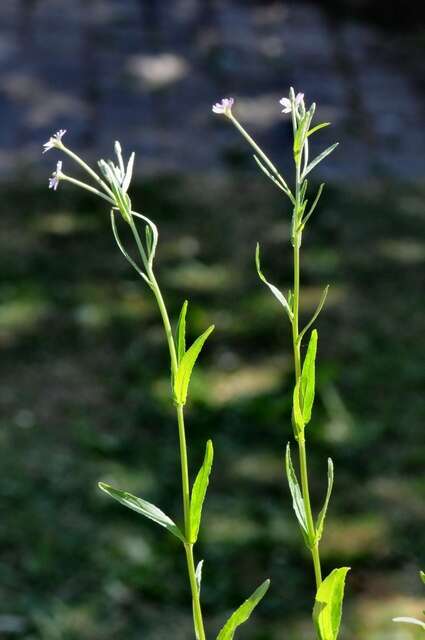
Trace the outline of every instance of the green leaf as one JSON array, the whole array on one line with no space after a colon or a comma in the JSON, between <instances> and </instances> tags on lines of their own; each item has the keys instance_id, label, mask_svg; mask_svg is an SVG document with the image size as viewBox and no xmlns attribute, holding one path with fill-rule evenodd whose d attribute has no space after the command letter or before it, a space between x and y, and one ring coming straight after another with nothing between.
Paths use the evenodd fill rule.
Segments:
<instances>
[{"instance_id":1,"label":"green leaf","mask_svg":"<svg viewBox=\"0 0 425 640\"><path fill-rule=\"evenodd\" d=\"M283 307L291 320L293 315L289 305L283 294L279 290L276 286L268 282L261 270L260 261L260 248L258 242L256 248L255 258L257 273L260 278L269 288L273 294Z\"/></svg>"},{"instance_id":2,"label":"green leaf","mask_svg":"<svg viewBox=\"0 0 425 640\"><path fill-rule=\"evenodd\" d=\"M294 387L293 396L293 410L292 414L293 422L295 436L298 440L299 433L300 435L304 430L305 425L301 408L300 403L300 381L298 381Z\"/></svg>"},{"instance_id":3,"label":"green leaf","mask_svg":"<svg viewBox=\"0 0 425 640\"><path fill-rule=\"evenodd\" d=\"M345 579L350 567L341 567L333 570L323 581L318 588L313 609L313 620L320 640L336 640L338 636L342 612L342 606L344 594Z\"/></svg>"},{"instance_id":4,"label":"green leaf","mask_svg":"<svg viewBox=\"0 0 425 640\"><path fill-rule=\"evenodd\" d=\"M303 419L306 425L310 421L315 392L315 361L317 349L317 343L318 335L317 330L313 330L311 334L307 351L302 369L301 380L301 393L302 411Z\"/></svg>"},{"instance_id":5,"label":"green leaf","mask_svg":"<svg viewBox=\"0 0 425 640\"><path fill-rule=\"evenodd\" d=\"M202 573L204 560L200 560L202 561L199 561L196 567L195 575L198 592L200 595L201 589Z\"/></svg>"},{"instance_id":6,"label":"green leaf","mask_svg":"<svg viewBox=\"0 0 425 640\"><path fill-rule=\"evenodd\" d=\"M203 559L197 565L195 573L195 576L198 593L200 596L201 588L202 573L203 565ZM200 633L197 625L195 611L195 607L193 599L192 602L193 618L195 629L196 640L200 640Z\"/></svg>"},{"instance_id":7,"label":"green leaf","mask_svg":"<svg viewBox=\"0 0 425 640\"><path fill-rule=\"evenodd\" d=\"M186 316L188 304L187 299L183 304L178 320L176 336L177 336L177 354L178 364L180 363L185 353L186 349L186 344L185 340L186 332Z\"/></svg>"},{"instance_id":8,"label":"green leaf","mask_svg":"<svg viewBox=\"0 0 425 640\"><path fill-rule=\"evenodd\" d=\"M208 440L206 447L204 460L193 485L190 503L190 543L194 544L197 539L201 520L203 503L206 495L213 459L213 446L211 440Z\"/></svg>"},{"instance_id":9,"label":"green leaf","mask_svg":"<svg viewBox=\"0 0 425 640\"><path fill-rule=\"evenodd\" d=\"M425 584L425 572L421 571L419 573L421 579L424 584Z\"/></svg>"},{"instance_id":10,"label":"green leaf","mask_svg":"<svg viewBox=\"0 0 425 640\"><path fill-rule=\"evenodd\" d=\"M399 622L417 625L421 627L425 630L425 622L419 620L415 618L402 616L404 617L399 617L393 618L394 623L395 622Z\"/></svg>"},{"instance_id":11,"label":"green leaf","mask_svg":"<svg viewBox=\"0 0 425 640\"><path fill-rule=\"evenodd\" d=\"M320 154L308 165L303 173L302 178L305 178L312 169L318 164L326 157L335 150L339 143L335 143L329 147Z\"/></svg>"},{"instance_id":12,"label":"green leaf","mask_svg":"<svg viewBox=\"0 0 425 640\"><path fill-rule=\"evenodd\" d=\"M271 581L267 579L256 590L231 616L226 623L217 636L217 640L232 640L237 627L239 626L248 620L251 614L254 609L264 596L268 589Z\"/></svg>"},{"instance_id":13,"label":"green leaf","mask_svg":"<svg viewBox=\"0 0 425 640\"><path fill-rule=\"evenodd\" d=\"M308 131L307 136L307 137L311 135L321 129L330 125L332 123L328 122L326 122L317 125Z\"/></svg>"},{"instance_id":14,"label":"green leaf","mask_svg":"<svg viewBox=\"0 0 425 640\"><path fill-rule=\"evenodd\" d=\"M139 513L163 527L164 527L184 543L186 543L184 535L172 520L156 506L127 492L116 489L109 485L102 482L98 483L98 485L101 490L125 506Z\"/></svg>"},{"instance_id":15,"label":"green leaf","mask_svg":"<svg viewBox=\"0 0 425 640\"><path fill-rule=\"evenodd\" d=\"M290 451L290 443L288 442L286 450L286 455L285 459L286 463L286 473L292 498L293 508L306 542L308 541L308 532L307 521L304 502L301 491L292 461Z\"/></svg>"},{"instance_id":16,"label":"green leaf","mask_svg":"<svg viewBox=\"0 0 425 640\"><path fill-rule=\"evenodd\" d=\"M298 165L301 157L301 151L305 141L305 133L307 122L311 117L308 111L301 120L296 131L294 139L293 149L295 161Z\"/></svg>"},{"instance_id":17,"label":"green leaf","mask_svg":"<svg viewBox=\"0 0 425 640\"><path fill-rule=\"evenodd\" d=\"M181 405L185 405L187 398L187 393L192 371L201 350L205 342L214 329L214 325L211 325L202 335L198 337L187 351L186 351L179 364L174 383L174 391L176 402Z\"/></svg>"},{"instance_id":18,"label":"green leaf","mask_svg":"<svg viewBox=\"0 0 425 640\"><path fill-rule=\"evenodd\" d=\"M318 516L316 524L316 542L319 542L322 536L323 532L324 523L331 495L333 485L334 477L334 467L331 458L328 458L328 480L327 491L323 507Z\"/></svg>"}]
</instances>

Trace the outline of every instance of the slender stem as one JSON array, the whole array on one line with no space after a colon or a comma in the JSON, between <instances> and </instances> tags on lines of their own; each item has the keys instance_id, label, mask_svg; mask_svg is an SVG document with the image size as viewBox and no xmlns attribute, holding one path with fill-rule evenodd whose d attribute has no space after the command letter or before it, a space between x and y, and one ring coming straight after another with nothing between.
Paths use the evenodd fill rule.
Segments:
<instances>
[{"instance_id":1,"label":"slender stem","mask_svg":"<svg viewBox=\"0 0 425 640\"><path fill-rule=\"evenodd\" d=\"M298 218L301 205L300 198L300 190L301 186L300 173L300 161L296 167L296 191L293 226L294 276L293 309L292 331L295 372L295 381L296 385L300 381L301 373L301 359L299 333L299 311L300 289L300 249L302 232L298 228ZM307 524L308 536L310 540L314 540L315 536L315 527L312 512L309 487L307 458L304 434L303 432L298 435L299 460L301 479L301 487L305 507ZM316 587L318 588L322 582L319 549L317 542L311 548L312 557L315 575Z\"/></svg>"},{"instance_id":2,"label":"slender stem","mask_svg":"<svg viewBox=\"0 0 425 640\"><path fill-rule=\"evenodd\" d=\"M193 612L195 627L195 633L197 630L197 636L199 636L199 640L206 640L206 637L204 628L202 612L200 602L198 584L197 586L195 566L193 555L193 544L185 545L186 556L189 576L193 600Z\"/></svg>"},{"instance_id":3,"label":"slender stem","mask_svg":"<svg viewBox=\"0 0 425 640\"><path fill-rule=\"evenodd\" d=\"M111 198L93 187L83 182L73 178L62 173L59 179L65 181L69 182L79 187L89 191L97 195L106 200L110 203L115 204L115 201Z\"/></svg>"},{"instance_id":4,"label":"slender stem","mask_svg":"<svg viewBox=\"0 0 425 640\"><path fill-rule=\"evenodd\" d=\"M190 540L190 495L188 465L186 439L184 421L184 410L182 405L177 405L177 413L179 432L179 438L181 465L182 487L184 512L185 530L185 535L186 539ZM185 546L186 557L192 597L193 605L193 612L196 636L199 636L199 640L206 640L205 632L199 594L199 590L196 579L196 573L193 554L193 544L187 543Z\"/></svg>"},{"instance_id":5,"label":"slender stem","mask_svg":"<svg viewBox=\"0 0 425 640\"><path fill-rule=\"evenodd\" d=\"M170 354L172 377L174 378L177 372L178 364L177 355L171 326L165 303L159 286L152 269L149 264L138 232L134 222L130 223L142 260L145 265L150 284L156 299L163 323ZM184 419L184 409L182 405L176 405L178 427L181 469L182 488L185 534L185 539L190 540L190 490L187 448ZM184 544L193 605L193 612L195 631L200 640L206 640L198 587L196 580L196 574L193 555L193 544L189 543Z\"/></svg>"},{"instance_id":6,"label":"slender stem","mask_svg":"<svg viewBox=\"0 0 425 640\"><path fill-rule=\"evenodd\" d=\"M114 194L104 181L100 178L96 172L76 154L67 147L62 143L61 146L57 147L63 151L77 163L98 183L106 192L109 196L113 198Z\"/></svg>"},{"instance_id":7,"label":"slender stem","mask_svg":"<svg viewBox=\"0 0 425 640\"><path fill-rule=\"evenodd\" d=\"M182 487L183 503L184 511L184 518L186 538L189 539L190 529L189 509L190 507L190 498L189 477L188 470L187 449L185 431L183 405L177 405L177 414L179 437L181 465Z\"/></svg>"},{"instance_id":8,"label":"slender stem","mask_svg":"<svg viewBox=\"0 0 425 640\"><path fill-rule=\"evenodd\" d=\"M271 170L275 175L281 183L284 188L285 193L289 196L292 201L294 201L292 194L285 180L280 174L277 169L274 165L262 150L244 128L232 114L229 117L232 122L265 163Z\"/></svg>"}]
</instances>

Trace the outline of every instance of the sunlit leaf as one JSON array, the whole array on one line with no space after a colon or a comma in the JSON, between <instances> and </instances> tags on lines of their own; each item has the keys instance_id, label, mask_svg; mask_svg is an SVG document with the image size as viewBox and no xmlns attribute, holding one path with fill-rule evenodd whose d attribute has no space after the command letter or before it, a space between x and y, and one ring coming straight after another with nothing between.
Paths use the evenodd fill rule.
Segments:
<instances>
[{"instance_id":1,"label":"sunlit leaf","mask_svg":"<svg viewBox=\"0 0 425 640\"><path fill-rule=\"evenodd\" d=\"M311 129L308 131L307 136L309 136L321 129L330 125L332 123L328 122L323 122L325 123L321 123L315 126Z\"/></svg>"},{"instance_id":2,"label":"sunlit leaf","mask_svg":"<svg viewBox=\"0 0 425 640\"><path fill-rule=\"evenodd\" d=\"M333 484L334 478L334 467L331 458L328 458L328 480L327 491L323 507L318 516L316 526L316 542L319 542L323 534L324 523L332 491Z\"/></svg>"},{"instance_id":3,"label":"sunlit leaf","mask_svg":"<svg viewBox=\"0 0 425 640\"><path fill-rule=\"evenodd\" d=\"M183 534L174 522L156 506L127 492L116 489L109 485L101 482L98 485L101 490L128 508L133 510L165 528L172 533L184 543L186 542Z\"/></svg>"},{"instance_id":4,"label":"sunlit leaf","mask_svg":"<svg viewBox=\"0 0 425 640\"><path fill-rule=\"evenodd\" d=\"M424 584L425 584L425 572L421 571L419 573L421 579Z\"/></svg>"},{"instance_id":5,"label":"sunlit leaf","mask_svg":"<svg viewBox=\"0 0 425 640\"><path fill-rule=\"evenodd\" d=\"M329 147L320 154L313 160L308 165L303 173L303 178L307 176L310 171L326 157L335 150L339 143L335 143Z\"/></svg>"},{"instance_id":6,"label":"sunlit leaf","mask_svg":"<svg viewBox=\"0 0 425 640\"><path fill-rule=\"evenodd\" d=\"M301 409L300 398L300 381L298 381L294 387L293 396L293 409L292 413L293 423L295 435L298 439L298 435L304 431L305 424L304 423L303 414Z\"/></svg>"},{"instance_id":7,"label":"sunlit leaf","mask_svg":"<svg viewBox=\"0 0 425 640\"><path fill-rule=\"evenodd\" d=\"M251 614L254 609L264 596L268 589L270 584L270 580L265 580L256 590L231 616L226 623L217 636L217 640L232 640L236 630L239 626L248 620Z\"/></svg>"},{"instance_id":8,"label":"sunlit leaf","mask_svg":"<svg viewBox=\"0 0 425 640\"><path fill-rule=\"evenodd\" d=\"M261 270L260 259L260 248L257 242L256 249L255 258L257 271L258 275L263 282L269 287L273 294L283 307L291 320L292 317L292 312L287 301L284 296L275 285L269 283L263 274Z\"/></svg>"},{"instance_id":9,"label":"sunlit leaf","mask_svg":"<svg viewBox=\"0 0 425 640\"><path fill-rule=\"evenodd\" d=\"M291 458L290 445L288 442L286 450L286 455L285 459L286 465L286 473L292 498L293 508L298 521L304 536L308 536L308 531L304 500L303 499L302 494Z\"/></svg>"},{"instance_id":10,"label":"sunlit leaf","mask_svg":"<svg viewBox=\"0 0 425 640\"><path fill-rule=\"evenodd\" d=\"M201 468L198 473L193 486L190 502L190 542L195 543L197 539L201 520L203 503L206 495L213 459L213 446L211 440L207 442L204 460Z\"/></svg>"},{"instance_id":11,"label":"sunlit leaf","mask_svg":"<svg viewBox=\"0 0 425 640\"><path fill-rule=\"evenodd\" d=\"M214 329L214 325L212 325L200 336L196 339L189 349L185 353L180 362L177 371L174 382L174 391L176 402L181 405L185 405L187 398L187 393L193 368L201 350L205 342Z\"/></svg>"},{"instance_id":12,"label":"sunlit leaf","mask_svg":"<svg viewBox=\"0 0 425 640\"><path fill-rule=\"evenodd\" d=\"M185 337L186 335L186 314L187 312L188 302L187 300L183 303L177 326L177 353L178 363L180 363L185 353L186 347Z\"/></svg>"},{"instance_id":13,"label":"sunlit leaf","mask_svg":"<svg viewBox=\"0 0 425 640\"><path fill-rule=\"evenodd\" d=\"M298 165L300 160L301 155L301 151L305 140L305 134L306 126L310 116L311 115L307 112L301 120L298 125L294 138L293 150L294 154L295 161Z\"/></svg>"},{"instance_id":14,"label":"sunlit leaf","mask_svg":"<svg viewBox=\"0 0 425 640\"><path fill-rule=\"evenodd\" d=\"M203 566L204 560L200 560L202 561L199 561L196 567L195 575L198 591L200 595L201 589L202 576Z\"/></svg>"},{"instance_id":15,"label":"sunlit leaf","mask_svg":"<svg viewBox=\"0 0 425 640\"><path fill-rule=\"evenodd\" d=\"M203 561L202 559L197 565L195 573L196 585L197 585L198 593L200 596L201 588ZM193 618L195 630L196 640L200 640L201 635L198 628L197 621L195 613L195 605L193 599L192 602Z\"/></svg>"},{"instance_id":16,"label":"sunlit leaf","mask_svg":"<svg viewBox=\"0 0 425 640\"><path fill-rule=\"evenodd\" d=\"M320 585L317 591L313 612L313 620L320 640L336 640L338 636L342 613L342 608L346 575L350 569L349 567L341 567L333 570L323 581Z\"/></svg>"},{"instance_id":17,"label":"sunlit leaf","mask_svg":"<svg viewBox=\"0 0 425 640\"><path fill-rule=\"evenodd\" d=\"M311 414L314 401L315 391L315 360L316 356L318 335L317 330L313 330L311 334L307 351L302 368L301 381L302 412L304 423L307 425L311 418Z\"/></svg>"}]
</instances>

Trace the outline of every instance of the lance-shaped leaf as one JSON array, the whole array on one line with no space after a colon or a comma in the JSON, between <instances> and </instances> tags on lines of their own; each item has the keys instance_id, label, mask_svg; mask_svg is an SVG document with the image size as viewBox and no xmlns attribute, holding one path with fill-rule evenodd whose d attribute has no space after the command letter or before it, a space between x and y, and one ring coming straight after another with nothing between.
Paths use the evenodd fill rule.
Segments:
<instances>
[{"instance_id":1,"label":"lance-shaped leaf","mask_svg":"<svg viewBox=\"0 0 425 640\"><path fill-rule=\"evenodd\" d=\"M174 382L174 393L176 402L181 405L185 405L187 398L187 393L193 368L201 350L205 342L214 329L214 325L211 325L202 335L197 338L191 346L185 353L180 362L177 371Z\"/></svg>"},{"instance_id":2,"label":"lance-shaped leaf","mask_svg":"<svg viewBox=\"0 0 425 640\"><path fill-rule=\"evenodd\" d=\"M312 169L318 164L326 157L335 150L339 143L335 143L329 147L325 150L309 163L304 172L302 178L305 178Z\"/></svg>"},{"instance_id":3,"label":"lance-shaped leaf","mask_svg":"<svg viewBox=\"0 0 425 640\"><path fill-rule=\"evenodd\" d=\"M318 317L323 307L326 300L329 289L329 285L326 286L322 293L321 297L313 315L307 324L299 334L298 339L298 343L300 344L305 334L310 328Z\"/></svg>"},{"instance_id":4,"label":"lance-shaped leaf","mask_svg":"<svg viewBox=\"0 0 425 640\"><path fill-rule=\"evenodd\" d=\"M204 560L200 560L202 561L199 561L196 567L195 574L196 582L199 594L201 593L201 589L202 575Z\"/></svg>"},{"instance_id":5,"label":"lance-shaped leaf","mask_svg":"<svg viewBox=\"0 0 425 640\"><path fill-rule=\"evenodd\" d=\"M332 123L328 122L323 122L325 123L321 123L315 126L307 132L307 137L318 131L323 128L328 126Z\"/></svg>"},{"instance_id":6,"label":"lance-shaped leaf","mask_svg":"<svg viewBox=\"0 0 425 640\"><path fill-rule=\"evenodd\" d=\"M313 620L320 640L336 640L338 636L342 612L342 606L344 594L345 579L350 567L341 567L333 570L323 581L320 585L317 591L313 611Z\"/></svg>"},{"instance_id":7,"label":"lance-shaped leaf","mask_svg":"<svg viewBox=\"0 0 425 640\"><path fill-rule=\"evenodd\" d=\"M323 534L324 523L332 491L333 484L334 478L334 467L331 458L328 458L328 480L327 491L323 507L318 516L316 524L316 542L319 542Z\"/></svg>"},{"instance_id":8,"label":"lance-shaped leaf","mask_svg":"<svg viewBox=\"0 0 425 640\"><path fill-rule=\"evenodd\" d=\"M123 192L125 193L127 192L131 182L135 157L135 153L133 152L132 152L129 159L127 166L127 169L123 180L122 187Z\"/></svg>"},{"instance_id":9,"label":"lance-shaped leaf","mask_svg":"<svg viewBox=\"0 0 425 640\"><path fill-rule=\"evenodd\" d=\"M257 242L256 248L255 259L257 271L258 275L263 282L269 287L273 294L283 307L291 320L293 315L289 305L285 297L276 286L268 282L261 270L260 259L260 248Z\"/></svg>"},{"instance_id":10,"label":"lance-shaped leaf","mask_svg":"<svg viewBox=\"0 0 425 640\"><path fill-rule=\"evenodd\" d=\"M231 616L226 623L217 636L217 640L232 640L236 630L239 626L248 620L251 614L254 609L264 596L268 589L270 584L270 580L266 579L256 590Z\"/></svg>"},{"instance_id":11,"label":"lance-shaped leaf","mask_svg":"<svg viewBox=\"0 0 425 640\"><path fill-rule=\"evenodd\" d=\"M186 344L185 340L186 332L186 312L187 314L188 301L186 300L183 304L180 314L177 326L177 353L178 363L180 363L185 353L186 349Z\"/></svg>"},{"instance_id":12,"label":"lance-shaped leaf","mask_svg":"<svg viewBox=\"0 0 425 640\"><path fill-rule=\"evenodd\" d=\"M303 218L300 223L297 229L298 231L303 229L313 213L317 205L323 191L325 184L321 183L318 190L314 200L308 212Z\"/></svg>"},{"instance_id":13,"label":"lance-shaped leaf","mask_svg":"<svg viewBox=\"0 0 425 640\"><path fill-rule=\"evenodd\" d=\"M289 441L286 450L286 455L285 459L286 465L286 473L292 498L293 508L305 540L308 544L308 531L304 500L303 499L302 494L291 458Z\"/></svg>"},{"instance_id":14,"label":"lance-shaped leaf","mask_svg":"<svg viewBox=\"0 0 425 640\"><path fill-rule=\"evenodd\" d=\"M425 572L421 571L419 573L421 579L424 584L425 584Z\"/></svg>"},{"instance_id":15,"label":"lance-shaped leaf","mask_svg":"<svg viewBox=\"0 0 425 640\"><path fill-rule=\"evenodd\" d=\"M184 535L173 521L163 512L159 508L152 504L125 491L118 490L107 484L100 482L98 485L101 490L128 508L133 510L158 524L163 527L164 527L184 543L186 543Z\"/></svg>"},{"instance_id":16,"label":"lance-shaped leaf","mask_svg":"<svg viewBox=\"0 0 425 640\"><path fill-rule=\"evenodd\" d=\"M307 131L310 125L314 112L315 108L315 104L313 103L309 110L305 114L301 119L298 125L294 138L293 151L296 164L299 165L301 159L301 155L302 149L306 140L307 135Z\"/></svg>"},{"instance_id":17,"label":"lance-shaped leaf","mask_svg":"<svg viewBox=\"0 0 425 640\"><path fill-rule=\"evenodd\" d=\"M198 536L202 513L202 509L208 485L213 459L213 446L211 440L208 440L206 447L204 460L193 485L190 503L190 541L192 544L196 542Z\"/></svg>"},{"instance_id":18,"label":"lance-shaped leaf","mask_svg":"<svg viewBox=\"0 0 425 640\"><path fill-rule=\"evenodd\" d=\"M292 413L293 423L295 436L298 440L299 433L300 435L304 430L305 425L303 415L301 408L300 399L300 381L298 381L294 387L293 396L293 409Z\"/></svg>"},{"instance_id":19,"label":"lance-shaped leaf","mask_svg":"<svg viewBox=\"0 0 425 640\"><path fill-rule=\"evenodd\" d=\"M317 349L317 343L318 335L317 330L313 330L311 334L307 351L303 365L301 377L301 387L302 413L305 424L309 422L311 418L312 407L314 402L315 390L315 361Z\"/></svg>"}]
</instances>

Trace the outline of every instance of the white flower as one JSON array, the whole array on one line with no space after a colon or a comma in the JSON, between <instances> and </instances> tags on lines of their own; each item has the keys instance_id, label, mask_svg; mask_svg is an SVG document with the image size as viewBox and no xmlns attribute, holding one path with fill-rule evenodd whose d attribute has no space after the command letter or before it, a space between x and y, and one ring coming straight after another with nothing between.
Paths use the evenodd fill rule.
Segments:
<instances>
[{"instance_id":1,"label":"white flower","mask_svg":"<svg viewBox=\"0 0 425 640\"><path fill-rule=\"evenodd\" d=\"M290 99L285 97L283 97L279 102L284 108L281 112L286 114L291 113L292 109L292 103ZM295 97L295 106L296 108L302 103L304 98L304 94L302 93L298 93Z\"/></svg>"},{"instance_id":2,"label":"white flower","mask_svg":"<svg viewBox=\"0 0 425 640\"><path fill-rule=\"evenodd\" d=\"M219 102L213 105L212 110L215 114L223 114L229 117L231 114L231 110L234 103L234 99L230 97L231 98L224 98Z\"/></svg>"},{"instance_id":3,"label":"white flower","mask_svg":"<svg viewBox=\"0 0 425 640\"><path fill-rule=\"evenodd\" d=\"M56 191L62 176L62 161L58 161L56 167L56 171L53 172L51 177L49 179L49 189L52 189Z\"/></svg>"},{"instance_id":4,"label":"white flower","mask_svg":"<svg viewBox=\"0 0 425 640\"><path fill-rule=\"evenodd\" d=\"M43 152L44 153L53 148L56 148L60 146L62 137L66 134L66 130L62 129L61 129L52 136L50 138L47 142L43 144L44 149Z\"/></svg>"}]
</instances>

